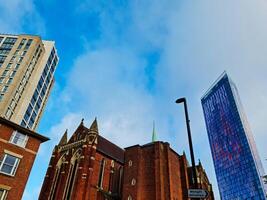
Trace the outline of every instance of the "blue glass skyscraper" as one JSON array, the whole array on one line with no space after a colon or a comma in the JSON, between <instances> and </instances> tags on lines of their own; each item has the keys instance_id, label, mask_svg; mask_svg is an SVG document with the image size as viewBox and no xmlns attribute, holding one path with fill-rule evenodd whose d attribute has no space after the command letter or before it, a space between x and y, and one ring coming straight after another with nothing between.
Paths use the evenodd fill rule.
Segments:
<instances>
[{"instance_id":1,"label":"blue glass skyscraper","mask_svg":"<svg viewBox=\"0 0 267 200\"><path fill-rule=\"evenodd\" d=\"M266 200L262 176L264 172L256 147L254 140L245 115L241 103L236 86L227 75L225 72L219 78L202 98L201 100L204 113L207 131L218 183L220 194L222 200Z\"/></svg>"}]
</instances>

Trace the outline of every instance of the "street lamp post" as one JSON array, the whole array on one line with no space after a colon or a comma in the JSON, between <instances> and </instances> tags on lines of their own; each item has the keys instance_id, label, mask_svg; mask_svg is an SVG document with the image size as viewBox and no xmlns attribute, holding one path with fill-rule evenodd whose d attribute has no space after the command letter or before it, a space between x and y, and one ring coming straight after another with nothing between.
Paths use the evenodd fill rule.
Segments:
<instances>
[{"instance_id":1,"label":"street lamp post","mask_svg":"<svg viewBox=\"0 0 267 200\"><path fill-rule=\"evenodd\" d=\"M193 147L191 133L190 126L190 122L188 114L186 99L186 98L182 97L184 98L180 98L176 100L177 105L178 104L182 103L184 104L184 108L186 121L187 130L188 134L188 138L189 144L190 152L192 167L193 183L194 181L193 185L196 187L193 189L197 189L198 188L197 183L197 176L195 163Z\"/></svg>"}]
</instances>

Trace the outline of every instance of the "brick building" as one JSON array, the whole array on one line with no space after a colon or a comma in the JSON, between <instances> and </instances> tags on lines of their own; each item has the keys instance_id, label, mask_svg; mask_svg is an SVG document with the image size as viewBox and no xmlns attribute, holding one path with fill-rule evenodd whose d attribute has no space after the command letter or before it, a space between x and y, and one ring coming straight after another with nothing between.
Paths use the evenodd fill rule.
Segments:
<instances>
[{"instance_id":1,"label":"brick building","mask_svg":"<svg viewBox=\"0 0 267 200\"><path fill-rule=\"evenodd\" d=\"M0 117L0 200L12 200L21 199L27 181L33 164L39 147L40 143L44 142L49 139L32 131L22 127L10 121Z\"/></svg>"},{"instance_id":2,"label":"brick building","mask_svg":"<svg viewBox=\"0 0 267 200\"><path fill-rule=\"evenodd\" d=\"M58 145L54 148L41 191L40 193L39 200L59 200L63 199L92 200L174 200L187 199L187 190L191 187L190 174L190 170L185 154L179 155L171 149L169 144L164 142L153 142L142 146L138 145L133 146L123 149L110 142L98 134L98 129L96 119L89 129L84 126L82 121L70 139L67 141L67 133L64 134ZM207 177L200 184L201 187L213 191ZM214 199L212 195L208 199L210 200Z\"/></svg>"}]
</instances>

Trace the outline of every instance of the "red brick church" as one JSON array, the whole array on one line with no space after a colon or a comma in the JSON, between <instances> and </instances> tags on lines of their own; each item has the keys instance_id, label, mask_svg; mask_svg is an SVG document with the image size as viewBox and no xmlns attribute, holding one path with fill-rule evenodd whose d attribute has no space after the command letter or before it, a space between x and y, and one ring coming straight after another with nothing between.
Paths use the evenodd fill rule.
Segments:
<instances>
[{"instance_id":1,"label":"red brick church","mask_svg":"<svg viewBox=\"0 0 267 200\"><path fill-rule=\"evenodd\" d=\"M192 183L191 170L186 158L185 154L180 155L170 148L169 143L163 142L153 142L142 146L138 145L133 146L123 149L99 135L98 130L97 121L95 120L89 129L85 127L83 121L68 141L66 131L58 145L55 146L51 158L39 197L39 200L180 200L188 199L187 192ZM205 189L210 193L208 200L214 199L211 185L201 164L197 165L198 187Z\"/></svg>"}]
</instances>

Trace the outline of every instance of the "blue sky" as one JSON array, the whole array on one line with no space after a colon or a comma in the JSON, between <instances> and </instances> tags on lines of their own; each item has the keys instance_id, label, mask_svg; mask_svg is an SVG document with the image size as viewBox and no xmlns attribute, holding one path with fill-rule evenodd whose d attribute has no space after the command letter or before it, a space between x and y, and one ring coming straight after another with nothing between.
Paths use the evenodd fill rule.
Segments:
<instances>
[{"instance_id":1,"label":"blue sky","mask_svg":"<svg viewBox=\"0 0 267 200\"><path fill-rule=\"evenodd\" d=\"M45 40L55 40L60 60L56 74L56 82L38 130L42 134L52 139L42 145L34 165L23 200L37 199L38 195L48 164L53 146L58 142L65 129L69 128L69 135L75 129L83 116L88 127L96 115L99 121L100 134L123 147L137 143L143 144L151 141L152 125L155 119L158 139L169 142L178 153L185 151L189 157L184 117L182 107L175 104L176 97L186 96L188 100L196 159L200 158L214 187L216 199L219 199L217 185L206 131L200 102L200 98L218 76L225 70L236 83L252 129L261 158L266 170L267 162L266 142L267 138L265 121L267 110L267 78L267 1L263 0L206 0L198 1L188 0L170 1L150 0L142 1L134 0L130 1L118 0L111 1L75 0L58 1L52 0L39 1L29 0L0 0L0 33L25 33L41 35Z\"/></svg>"}]
</instances>

